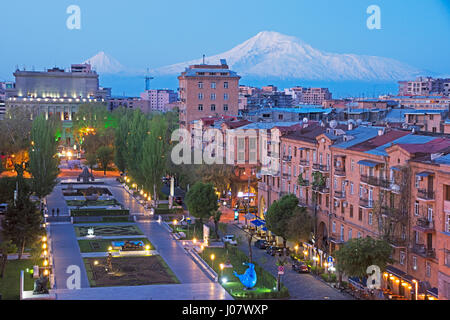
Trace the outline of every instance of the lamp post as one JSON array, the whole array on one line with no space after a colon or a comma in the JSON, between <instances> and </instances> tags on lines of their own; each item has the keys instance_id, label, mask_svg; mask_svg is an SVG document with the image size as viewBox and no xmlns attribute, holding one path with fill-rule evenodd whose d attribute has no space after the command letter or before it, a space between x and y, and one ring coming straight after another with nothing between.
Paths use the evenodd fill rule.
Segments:
<instances>
[{"instance_id":1,"label":"lamp post","mask_svg":"<svg viewBox=\"0 0 450 320\"><path fill-rule=\"evenodd\" d=\"M213 254L211 254L210 258L212 262L212 269L214 269L214 263L215 255Z\"/></svg>"},{"instance_id":2,"label":"lamp post","mask_svg":"<svg viewBox=\"0 0 450 320\"><path fill-rule=\"evenodd\" d=\"M414 283L415 287L415 300L418 300L418 281L414 279L411 281Z\"/></svg>"},{"instance_id":3,"label":"lamp post","mask_svg":"<svg viewBox=\"0 0 450 320\"><path fill-rule=\"evenodd\" d=\"M219 266L221 271L220 277L222 280L223 276L223 273L224 265L222 262Z\"/></svg>"}]
</instances>

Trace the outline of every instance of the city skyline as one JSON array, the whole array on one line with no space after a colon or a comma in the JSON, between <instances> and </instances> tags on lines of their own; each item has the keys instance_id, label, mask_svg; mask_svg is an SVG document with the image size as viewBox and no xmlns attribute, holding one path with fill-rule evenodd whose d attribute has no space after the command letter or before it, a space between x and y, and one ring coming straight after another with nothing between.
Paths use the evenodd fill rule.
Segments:
<instances>
[{"instance_id":1,"label":"city skyline","mask_svg":"<svg viewBox=\"0 0 450 320\"><path fill-rule=\"evenodd\" d=\"M15 32L5 33L5 41L10 49L4 52L0 70L0 79L9 81L16 66L39 70L55 66L66 67L73 63L82 62L103 50L129 68L139 69L154 68L200 58L202 54L209 56L223 52L265 30L271 30L296 37L318 49L328 52L381 56L398 60L418 68L428 70L442 76L450 75L450 64L445 54L450 51L450 44L439 36L450 29L450 5L444 1L429 1L425 4L418 1L409 1L407 7L385 1L377 1L381 14L381 30L369 30L365 23L370 15L365 12L372 2L363 0L356 3L352 1L342 1L337 4L326 0L312 5L305 2L285 1L276 7L261 5L257 6L254 1L227 6L199 1L194 5L179 2L168 4L153 2L136 6L127 6L102 2L90 3L86 1L65 1L51 6L44 3L28 3L26 7L11 3L3 5L12 13L0 22L0 26L7 30L13 24ZM66 26L66 21L70 15L65 10L72 4L79 5L81 12L81 30L69 30ZM20 16L34 22L34 27L14 24L14 20ZM30 58L28 49L33 46L34 55ZM241 23L231 23L232 21L245 22L245 28L241 28ZM209 16L216 16L211 26ZM433 42L433 50L429 50L429 42ZM167 11L173 18L167 20ZM415 55L409 54L414 49ZM189 24L184 23L189 18Z\"/></svg>"}]
</instances>

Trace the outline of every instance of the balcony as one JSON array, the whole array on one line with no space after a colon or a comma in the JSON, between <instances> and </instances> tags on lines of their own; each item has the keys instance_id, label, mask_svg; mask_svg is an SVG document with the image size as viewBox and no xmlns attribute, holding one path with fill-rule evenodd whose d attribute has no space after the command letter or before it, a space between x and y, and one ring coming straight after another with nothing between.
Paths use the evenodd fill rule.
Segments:
<instances>
[{"instance_id":1,"label":"balcony","mask_svg":"<svg viewBox=\"0 0 450 320\"><path fill-rule=\"evenodd\" d=\"M365 199L360 199L359 204L360 207L367 208L373 208L373 200Z\"/></svg>"},{"instance_id":2,"label":"balcony","mask_svg":"<svg viewBox=\"0 0 450 320\"><path fill-rule=\"evenodd\" d=\"M426 218L422 217L417 219L416 224L413 228L414 230L422 232L430 233L435 231L434 221L432 219L431 221Z\"/></svg>"},{"instance_id":3,"label":"balcony","mask_svg":"<svg viewBox=\"0 0 450 320\"><path fill-rule=\"evenodd\" d=\"M346 174L346 172L344 168L335 168L334 173L334 175L344 177Z\"/></svg>"},{"instance_id":4,"label":"balcony","mask_svg":"<svg viewBox=\"0 0 450 320\"><path fill-rule=\"evenodd\" d=\"M292 158L292 156L287 155L283 155L282 160L286 162L291 162Z\"/></svg>"},{"instance_id":5,"label":"balcony","mask_svg":"<svg viewBox=\"0 0 450 320\"><path fill-rule=\"evenodd\" d=\"M325 172L329 172L329 166L316 163L314 164L313 165L313 169L317 171Z\"/></svg>"},{"instance_id":6,"label":"balcony","mask_svg":"<svg viewBox=\"0 0 450 320\"><path fill-rule=\"evenodd\" d=\"M386 240L394 247L397 248L403 248L407 247L407 243L408 243L407 239L404 239L400 237L390 237L390 238Z\"/></svg>"},{"instance_id":7,"label":"balcony","mask_svg":"<svg viewBox=\"0 0 450 320\"><path fill-rule=\"evenodd\" d=\"M331 235L330 239L328 239L332 242L337 243L335 244L340 244L344 243L343 236L341 236L341 234L336 232L332 232Z\"/></svg>"},{"instance_id":8,"label":"balcony","mask_svg":"<svg viewBox=\"0 0 450 320\"><path fill-rule=\"evenodd\" d=\"M291 177L291 174L287 173L283 173L282 175L284 179L288 179L288 181Z\"/></svg>"},{"instance_id":9,"label":"balcony","mask_svg":"<svg viewBox=\"0 0 450 320\"><path fill-rule=\"evenodd\" d=\"M434 248L428 248L423 244L419 244L415 243L417 244L413 244L412 248L412 252L421 255L422 257L429 258L436 258L436 253Z\"/></svg>"},{"instance_id":10,"label":"balcony","mask_svg":"<svg viewBox=\"0 0 450 320\"><path fill-rule=\"evenodd\" d=\"M434 200L434 191L432 191L425 189L418 189L417 193L417 197L420 199L425 201L429 201Z\"/></svg>"},{"instance_id":11,"label":"balcony","mask_svg":"<svg viewBox=\"0 0 450 320\"><path fill-rule=\"evenodd\" d=\"M309 166L310 164L311 163L307 160L301 159L300 160L299 162L300 166L306 167L304 166Z\"/></svg>"},{"instance_id":12,"label":"balcony","mask_svg":"<svg viewBox=\"0 0 450 320\"><path fill-rule=\"evenodd\" d=\"M314 185L313 184L312 189L315 191L323 194L327 193L331 192L330 191L329 187L324 186L320 186Z\"/></svg>"},{"instance_id":13,"label":"balcony","mask_svg":"<svg viewBox=\"0 0 450 320\"><path fill-rule=\"evenodd\" d=\"M302 180L301 182L297 182L298 186L305 187L309 186L310 185L309 180Z\"/></svg>"},{"instance_id":14,"label":"balcony","mask_svg":"<svg viewBox=\"0 0 450 320\"><path fill-rule=\"evenodd\" d=\"M334 197L337 198L341 199L345 199L346 195L345 192L339 191L334 191Z\"/></svg>"},{"instance_id":15,"label":"balcony","mask_svg":"<svg viewBox=\"0 0 450 320\"><path fill-rule=\"evenodd\" d=\"M374 186L377 186L385 188L390 188L391 186L391 182L388 180L380 178L373 176L361 175L361 182L364 183Z\"/></svg>"}]
</instances>

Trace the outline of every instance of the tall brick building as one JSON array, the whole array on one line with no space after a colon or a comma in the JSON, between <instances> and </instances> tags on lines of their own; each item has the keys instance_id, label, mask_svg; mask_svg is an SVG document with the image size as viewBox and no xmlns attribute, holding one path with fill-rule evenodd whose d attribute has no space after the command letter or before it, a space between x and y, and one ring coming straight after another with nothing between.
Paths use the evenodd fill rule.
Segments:
<instances>
[{"instance_id":1,"label":"tall brick building","mask_svg":"<svg viewBox=\"0 0 450 320\"><path fill-rule=\"evenodd\" d=\"M208 65L204 64L198 65L191 65L178 77L179 81L180 95L181 104L180 109L180 126L186 128L191 128L192 121L207 117L219 117L223 115L234 116L238 115L239 78L236 72L230 70L223 58L220 65Z\"/></svg>"}]
</instances>

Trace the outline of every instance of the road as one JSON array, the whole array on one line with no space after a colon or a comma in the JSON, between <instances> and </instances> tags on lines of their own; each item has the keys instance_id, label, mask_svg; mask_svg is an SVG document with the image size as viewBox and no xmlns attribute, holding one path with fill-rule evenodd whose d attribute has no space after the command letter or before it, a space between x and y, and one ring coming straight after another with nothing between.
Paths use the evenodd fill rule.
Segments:
<instances>
[{"instance_id":1,"label":"road","mask_svg":"<svg viewBox=\"0 0 450 320\"><path fill-rule=\"evenodd\" d=\"M316 279L312 274L300 274L291 270L291 264L285 266L285 273L282 277L282 282L288 289L290 294L290 298L296 300L350 300L353 298L342 294L338 291L332 288L320 280ZM253 260L266 270L270 272L273 276L277 277L277 273L276 258L265 253L265 251L257 248L252 245ZM246 232L239 228L238 228L236 224L228 224L228 233L246 239ZM248 255L248 248L247 241L242 241L238 248L242 250Z\"/></svg>"}]
</instances>

